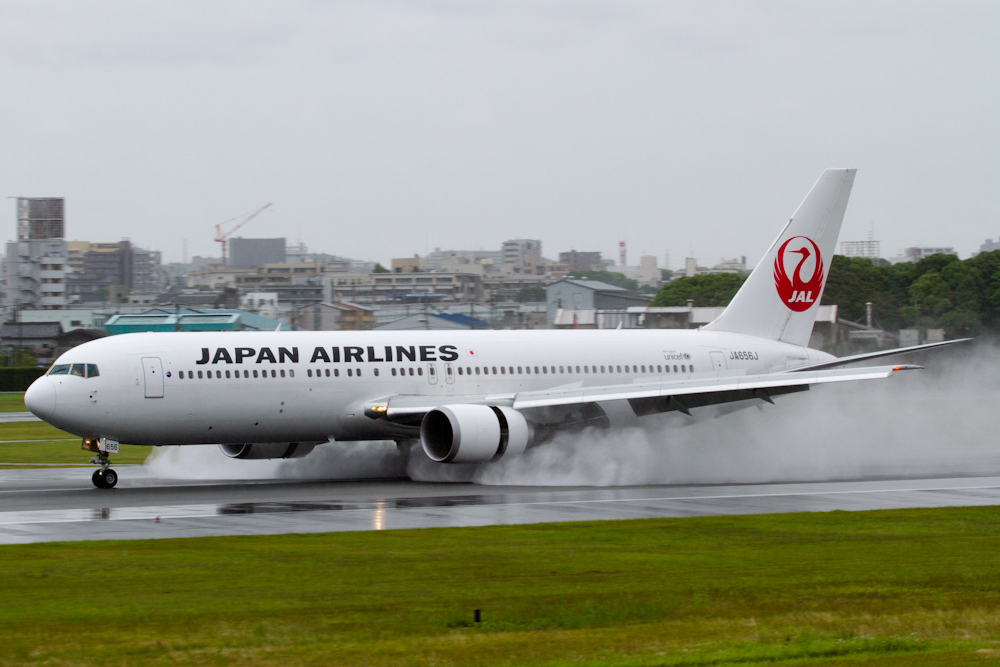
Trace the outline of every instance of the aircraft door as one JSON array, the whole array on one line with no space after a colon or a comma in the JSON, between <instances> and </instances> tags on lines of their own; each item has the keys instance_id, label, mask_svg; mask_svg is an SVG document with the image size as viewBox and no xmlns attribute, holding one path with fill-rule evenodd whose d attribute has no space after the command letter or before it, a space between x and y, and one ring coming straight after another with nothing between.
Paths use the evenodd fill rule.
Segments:
<instances>
[{"instance_id":1,"label":"aircraft door","mask_svg":"<svg viewBox=\"0 0 1000 667\"><path fill-rule=\"evenodd\" d=\"M433 385L436 385L438 382L437 372L435 364L427 364L427 372L428 382Z\"/></svg>"},{"instance_id":2,"label":"aircraft door","mask_svg":"<svg viewBox=\"0 0 1000 667\"><path fill-rule=\"evenodd\" d=\"M142 357L142 363L144 376L145 394L145 398L162 398L164 395L164 383L161 362L159 358L149 357Z\"/></svg>"},{"instance_id":3,"label":"aircraft door","mask_svg":"<svg viewBox=\"0 0 1000 667\"><path fill-rule=\"evenodd\" d=\"M713 365L713 369L717 371L726 370L727 366L725 356L723 352L715 351L711 351L710 355Z\"/></svg>"},{"instance_id":4,"label":"aircraft door","mask_svg":"<svg viewBox=\"0 0 1000 667\"><path fill-rule=\"evenodd\" d=\"M455 381L455 370L453 364L449 363L444 363L445 375L445 380L447 384L453 384Z\"/></svg>"}]
</instances>

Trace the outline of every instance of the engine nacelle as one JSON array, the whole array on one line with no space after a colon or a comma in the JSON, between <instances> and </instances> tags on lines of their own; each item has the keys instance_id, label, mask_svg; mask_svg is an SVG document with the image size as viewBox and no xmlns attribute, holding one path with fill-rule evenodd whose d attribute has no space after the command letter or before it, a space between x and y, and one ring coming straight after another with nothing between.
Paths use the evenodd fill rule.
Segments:
<instances>
[{"instance_id":1,"label":"engine nacelle","mask_svg":"<svg viewBox=\"0 0 1000 667\"><path fill-rule=\"evenodd\" d=\"M278 459L301 458L312 452L317 443L309 442L305 443L259 443L237 444L220 444L220 448L227 457L246 460L257 459Z\"/></svg>"},{"instance_id":2,"label":"engine nacelle","mask_svg":"<svg viewBox=\"0 0 1000 667\"><path fill-rule=\"evenodd\" d=\"M421 422L420 433L423 450L432 461L447 463L481 463L519 455L533 439L533 430L521 414L513 408L471 404L457 404L437 407L428 412Z\"/></svg>"}]
</instances>

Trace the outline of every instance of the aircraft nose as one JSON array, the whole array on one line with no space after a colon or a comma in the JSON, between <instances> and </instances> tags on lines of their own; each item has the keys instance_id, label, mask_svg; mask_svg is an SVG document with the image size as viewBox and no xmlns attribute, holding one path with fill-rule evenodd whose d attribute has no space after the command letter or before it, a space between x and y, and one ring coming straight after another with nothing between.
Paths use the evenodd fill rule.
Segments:
<instances>
[{"instance_id":1,"label":"aircraft nose","mask_svg":"<svg viewBox=\"0 0 1000 667\"><path fill-rule=\"evenodd\" d=\"M43 420L48 420L54 415L56 403L56 393L55 388L51 381L46 377L41 377L32 383L27 390L25 394L24 401L27 408L35 415Z\"/></svg>"}]
</instances>

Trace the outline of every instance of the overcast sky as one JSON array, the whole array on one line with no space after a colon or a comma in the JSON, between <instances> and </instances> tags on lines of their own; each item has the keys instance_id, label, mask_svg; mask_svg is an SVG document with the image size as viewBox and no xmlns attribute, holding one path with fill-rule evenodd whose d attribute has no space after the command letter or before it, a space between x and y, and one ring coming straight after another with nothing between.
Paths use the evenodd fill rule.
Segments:
<instances>
[{"instance_id":1,"label":"overcast sky","mask_svg":"<svg viewBox=\"0 0 1000 667\"><path fill-rule=\"evenodd\" d=\"M540 0L489 2L52 2L4 0L0 9L0 192L5 196L65 196L69 240L132 241L164 251L165 261L180 261L184 238L192 255L219 255L213 225L273 202L273 207L239 232L246 237L284 236L313 250L381 262L434 249L495 249L507 238L541 238L547 257L569 249L598 250L615 257L618 240L627 241L632 264L640 254L668 255L675 269L693 252L702 265L740 254L756 261L826 166L859 168L840 240L864 240L872 223L887 257L910 245L954 245L963 257L1000 232L1000 2L601 2ZM15 235L15 206L9 200L0 213L0 240Z\"/></svg>"}]
</instances>

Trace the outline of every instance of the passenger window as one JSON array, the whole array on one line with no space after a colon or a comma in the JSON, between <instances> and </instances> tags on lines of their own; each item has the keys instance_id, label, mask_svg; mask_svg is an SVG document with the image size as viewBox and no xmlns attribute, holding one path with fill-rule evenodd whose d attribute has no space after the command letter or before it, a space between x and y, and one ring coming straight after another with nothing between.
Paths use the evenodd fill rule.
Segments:
<instances>
[{"instance_id":1,"label":"passenger window","mask_svg":"<svg viewBox=\"0 0 1000 667\"><path fill-rule=\"evenodd\" d=\"M253 377L256 378L258 377L258 370L254 369L256 370L253 370ZM201 372L199 370L199 377L201 376Z\"/></svg>"},{"instance_id":2,"label":"passenger window","mask_svg":"<svg viewBox=\"0 0 1000 667\"><path fill-rule=\"evenodd\" d=\"M353 375L352 369L347 369L347 373L348 377L352 377Z\"/></svg>"},{"instance_id":3,"label":"passenger window","mask_svg":"<svg viewBox=\"0 0 1000 667\"><path fill-rule=\"evenodd\" d=\"M658 373L662 373L662 365L657 365L657 371Z\"/></svg>"},{"instance_id":4,"label":"passenger window","mask_svg":"<svg viewBox=\"0 0 1000 667\"><path fill-rule=\"evenodd\" d=\"M245 378L249 378L249 372L248 370L244 370L243 373L243 377Z\"/></svg>"},{"instance_id":5,"label":"passenger window","mask_svg":"<svg viewBox=\"0 0 1000 667\"><path fill-rule=\"evenodd\" d=\"M617 366L617 372L620 373L622 372L621 366Z\"/></svg>"},{"instance_id":6,"label":"passenger window","mask_svg":"<svg viewBox=\"0 0 1000 667\"><path fill-rule=\"evenodd\" d=\"M457 369L458 371L458 375L463 375L463 371L462 367L458 367Z\"/></svg>"},{"instance_id":7,"label":"passenger window","mask_svg":"<svg viewBox=\"0 0 1000 667\"><path fill-rule=\"evenodd\" d=\"M601 373L605 373L605 366L601 365L603 366L600 366L600 371Z\"/></svg>"},{"instance_id":8,"label":"passenger window","mask_svg":"<svg viewBox=\"0 0 1000 667\"><path fill-rule=\"evenodd\" d=\"M217 379L221 379L222 378L222 374L221 370L217 370L216 373L216 377Z\"/></svg>"},{"instance_id":9,"label":"passenger window","mask_svg":"<svg viewBox=\"0 0 1000 667\"><path fill-rule=\"evenodd\" d=\"M500 370L501 374L506 374L506 371L505 367L500 367Z\"/></svg>"},{"instance_id":10,"label":"passenger window","mask_svg":"<svg viewBox=\"0 0 1000 667\"><path fill-rule=\"evenodd\" d=\"M639 373L638 372L638 367L634 365L632 366L633 372Z\"/></svg>"},{"instance_id":11,"label":"passenger window","mask_svg":"<svg viewBox=\"0 0 1000 667\"><path fill-rule=\"evenodd\" d=\"M184 379L184 371L179 371L178 376L179 379Z\"/></svg>"},{"instance_id":12,"label":"passenger window","mask_svg":"<svg viewBox=\"0 0 1000 667\"><path fill-rule=\"evenodd\" d=\"M578 375L581 371L579 366L576 366L576 372Z\"/></svg>"},{"instance_id":13,"label":"passenger window","mask_svg":"<svg viewBox=\"0 0 1000 667\"><path fill-rule=\"evenodd\" d=\"M598 372L596 364L595 366L592 366L592 371L593 373L597 373Z\"/></svg>"},{"instance_id":14,"label":"passenger window","mask_svg":"<svg viewBox=\"0 0 1000 667\"><path fill-rule=\"evenodd\" d=\"M583 370L585 374L589 372L589 367L585 366L584 365Z\"/></svg>"},{"instance_id":15,"label":"passenger window","mask_svg":"<svg viewBox=\"0 0 1000 667\"><path fill-rule=\"evenodd\" d=\"M70 374L76 376L85 377L85 364L73 364L71 367Z\"/></svg>"},{"instance_id":16,"label":"passenger window","mask_svg":"<svg viewBox=\"0 0 1000 667\"><path fill-rule=\"evenodd\" d=\"M281 369L280 371L280 375L283 379L286 375L286 373L284 369ZM227 374L228 376L228 371Z\"/></svg>"},{"instance_id":17,"label":"passenger window","mask_svg":"<svg viewBox=\"0 0 1000 667\"><path fill-rule=\"evenodd\" d=\"M435 374L435 367L432 365L430 365L428 369L428 371L429 375L434 376Z\"/></svg>"},{"instance_id":18,"label":"passenger window","mask_svg":"<svg viewBox=\"0 0 1000 667\"><path fill-rule=\"evenodd\" d=\"M312 377L312 369L307 369L307 377Z\"/></svg>"},{"instance_id":19,"label":"passenger window","mask_svg":"<svg viewBox=\"0 0 1000 667\"><path fill-rule=\"evenodd\" d=\"M361 369L359 368L355 370L355 373L358 378L359 377L361 376Z\"/></svg>"},{"instance_id":20,"label":"passenger window","mask_svg":"<svg viewBox=\"0 0 1000 667\"><path fill-rule=\"evenodd\" d=\"M294 371L295 370L291 369L289 371L289 376L292 378L294 378Z\"/></svg>"},{"instance_id":21,"label":"passenger window","mask_svg":"<svg viewBox=\"0 0 1000 667\"><path fill-rule=\"evenodd\" d=\"M559 373L562 374L564 373L564 368L565 367L561 366L559 368Z\"/></svg>"},{"instance_id":22,"label":"passenger window","mask_svg":"<svg viewBox=\"0 0 1000 667\"><path fill-rule=\"evenodd\" d=\"M523 367L519 366L517 368L517 373L519 374L523 374Z\"/></svg>"},{"instance_id":23,"label":"passenger window","mask_svg":"<svg viewBox=\"0 0 1000 667\"><path fill-rule=\"evenodd\" d=\"M509 367L509 374L513 375L514 373L514 367Z\"/></svg>"},{"instance_id":24,"label":"passenger window","mask_svg":"<svg viewBox=\"0 0 1000 667\"><path fill-rule=\"evenodd\" d=\"M683 373L687 372L686 366L685 365L681 365L681 372Z\"/></svg>"},{"instance_id":25,"label":"passenger window","mask_svg":"<svg viewBox=\"0 0 1000 667\"><path fill-rule=\"evenodd\" d=\"M423 371L422 367L418 367L417 370L417 374L421 376L423 375Z\"/></svg>"},{"instance_id":26,"label":"passenger window","mask_svg":"<svg viewBox=\"0 0 1000 667\"><path fill-rule=\"evenodd\" d=\"M537 374L539 373L539 367L534 367L534 373Z\"/></svg>"},{"instance_id":27,"label":"passenger window","mask_svg":"<svg viewBox=\"0 0 1000 667\"><path fill-rule=\"evenodd\" d=\"M228 370L226 370L225 373L226 378L229 379L231 376L231 372Z\"/></svg>"},{"instance_id":28,"label":"passenger window","mask_svg":"<svg viewBox=\"0 0 1000 667\"><path fill-rule=\"evenodd\" d=\"M392 368L391 371L392 376L397 376L397 370L396 368Z\"/></svg>"},{"instance_id":29,"label":"passenger window","mask_svg":"<svg viewBox=\"0 0 1000 667\"><path fill-rule=\"evenodd\" d=\"M408 371L409 376L413 376L414 374L414 370L411 366Z\"/></svg>"},{"instance_id":30,"label":"passenger window","mask_svg":"<svg viewBox=\"0 0 1000 667\"><path fill-rule=\"evenodd\" d=\"M99 377L99 371L97 365L93 364L87 364L87 378L95 377Z\"/></svg>"},{"instance_id":31,"label":"passenger window","mask_svg":"<svg viewBox=\"0 0 1000 667\"><path fill-rule=\"evenodd\" d=\"M688 368L688 372L694 373L693 365L689 365Z\"/></svg>"},{"instance_id":32,"label":"passenger window","mask_svg":"<svg viewBox=\"0 0 1000 667\"><path fill-rule=\"evenodd\" d=\"M69 373L70 366L67 364L61 364L53 367L49 374L52 375L65 375Z\"/></svg>"},{"instance_id":33,"label":"passenger window","mask_svg":"<svg viewBox=\"0 0 1000 667\"><path fill-rule=\"evenodd\" d=\"M203 379L203 372L199 370L197 373L198 375L198 379Z\"/></svg>"},{"instance_id":34,"label":"passenger window","mask_svg":"<svg viewBox=\"0 0 1000 667\"><path fill-rule=\"evenodd\" d=\"M451 366L447 364L446 368L446 372L449 376L453 375L453 371Z\"/></svg>"},{"instance_id":35,"label":"passenger window","mask_svg":"<svg viewBox=\"0 0 1000 667\"><path fill-rule=\"evenodd\" d=\"M476 376L481 374L480 367L475 367Z\"/></svg>"},{"instance_id":36,"label":"passenger window","mask_svg":"<svg viewBox=\"0 0 1000 667\"><path fill-rule=\"evenodd\" d=\"M472 368L470 367L466 367L466 375L472 375Z\"/></svg>"},{"instance_id":37,"label":"passenger window","mask_svg":"<svg viewBox=\"0 0 1000 667\"><path fill-rule=\"evenodd\" d=\"M644 374L646 371L646 367L645 365L641 365L641 370Z\"/></svg>"},{"instance_id":38,"label":"passenger window","mask_svg":"<svg viewBox=\"0 0 1000 667\"><path fill-rule=\"evenodd\" d=\"M678 372L678 368L677 365L673 365L673 372Z\"/></svg>"},{"instance_id":39,"label":"passenger window","mask_svg":"<svg viewBox=\"0 0 1000 667\"><path fill-rule=\"evenodd\" d=\"M497 369L496 367L492 367L492 372L494 375L497 374Z\"/></svg>"},{"instance_id":40,"label":"passenger window","mask_svg":"<svg viewBox=\"0 0 1000 667\"><path fill-rule=\"evenodd\" d=\"M339 377L339 369L334 369L333 372L333 376L335 377ZM326 376L329 377L331 372L327 368L326 372Z\"/></svg>"}]
</instances>

